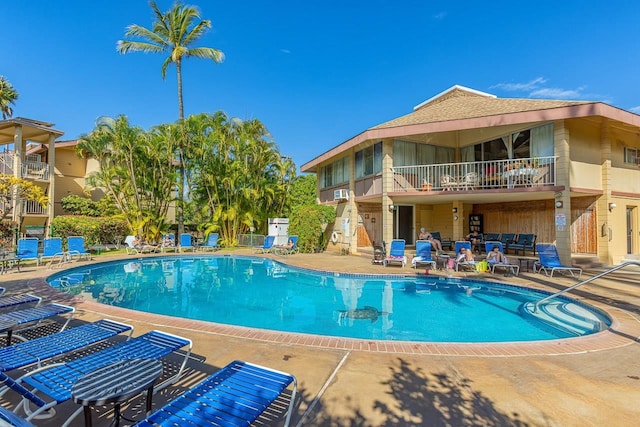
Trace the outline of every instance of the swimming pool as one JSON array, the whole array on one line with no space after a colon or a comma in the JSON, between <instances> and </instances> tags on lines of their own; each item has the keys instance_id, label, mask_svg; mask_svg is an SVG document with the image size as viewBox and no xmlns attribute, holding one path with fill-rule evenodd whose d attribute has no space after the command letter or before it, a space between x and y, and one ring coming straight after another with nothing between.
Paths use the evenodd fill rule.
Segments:
<instances>
[{"instance_id":1,"label":"swimming pool","mask_svg":"<svg viewBox=\"0 0 640 427\"><path fill-rule=\"evenodd\" d=\"M610 325L610 319L602 312L566 298L554 299L534 313L531 304L549 294L521 287L475 280L447 279L431 276L417 277L323 273L287 266L269 259L239 256L171 256L115 261L70 269L50 277L47 283L66 292L82 296L86 299L140 311L242 326L299 333L367 339L427 342L504 342L549 340L584 335L600 331Z\"/></svg>"}]
</instances>

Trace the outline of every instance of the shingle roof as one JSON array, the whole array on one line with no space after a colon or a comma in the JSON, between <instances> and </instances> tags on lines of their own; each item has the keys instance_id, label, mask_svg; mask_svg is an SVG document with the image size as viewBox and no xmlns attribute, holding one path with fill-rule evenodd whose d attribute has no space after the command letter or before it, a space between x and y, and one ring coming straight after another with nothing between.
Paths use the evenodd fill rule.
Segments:
<instances>
[{"instance_id":1,"label":"shingle roof","mask_svg":"<svg viewBox=\"0 0 640 427\"><path fill-rule=\"evenodd\" d=\"M417 107L415 111L411 113L373 127L369 129L381 129L402 126L481 117L548 109L593 103L589 101L570 101L540 100L509 98L497 98L490 95L475 91L469 91L458 86L449 91Z\"/></svg>"}]
</instances>

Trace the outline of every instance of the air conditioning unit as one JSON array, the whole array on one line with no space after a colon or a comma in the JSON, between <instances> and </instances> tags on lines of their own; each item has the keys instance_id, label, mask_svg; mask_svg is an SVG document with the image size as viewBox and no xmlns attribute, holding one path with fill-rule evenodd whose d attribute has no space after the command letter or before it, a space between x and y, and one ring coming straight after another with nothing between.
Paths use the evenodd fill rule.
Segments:
<instances>
[{"instance_id":1,"label":"air conditioning unit","mask_svg":"<svg viewBox=\"0 0 640 427\"><path fill-rule=\"evenodd\" d=\"M347 189L340 189L338 190L334 190L334 200L338 201L343 200L348 200L349 198L349 193Z\"/></svg>"}]
</instances>

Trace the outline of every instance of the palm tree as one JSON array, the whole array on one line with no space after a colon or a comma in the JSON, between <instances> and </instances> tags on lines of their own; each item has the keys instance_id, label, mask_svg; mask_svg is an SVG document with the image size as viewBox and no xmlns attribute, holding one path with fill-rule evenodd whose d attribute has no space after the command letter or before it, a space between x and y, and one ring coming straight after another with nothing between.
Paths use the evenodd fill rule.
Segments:
<instances>
[{"instance_id":1,"label":"palm tree","mask_svg":"<svg viewBox=\"0 0 640 427\"><path fill-rule=\"evenodd\" d=\"M199 24L194 21L200 18L198 10L193 6L176 3L169 11L162 13L158 8L154 0L150 4L156 19L151 29L134 24L127 27L125 36L144 39L147 41L136 41L120 40L117 44L117 50L122 54L139 51L147 53L167 53L168 55L161 68L162 78L165 79L168 65L172 63L176 65L178 89L179 119L184 119L184 114L182 94L182 80L181 67L183 58L193 57L213 60L217 63L224 61L224 54L217 49L205 47L190 47L202 37L211 26L211 20L200 20Z\"/></svg>"},{"instance_id":2,"label":"palm tree","mask_svg":"<svg viewBox=\"0 0 640 427\"><path fill-rule=\"evenodd\" d=\"M122 54L138 51L149 53L164 53L168 54L161 68L162 79L165 79L168 65L175 62L177 74L179 117L181 123L184 119L184 114L182 88L182 59L192 57L210 59L217 63L224 61L224 54L219 50L207 47L192 47L211 27L211 20L201 20L196 23L200 16L197 7L175 3L171 9L164 13L159 10L155 1L151 1L150 5L155 16L151 29L134 24L127 27L125 36L144 39L144 41L119 40L117 44L117 50ZM178 208L178 220L179 234L184 231L183 215L184 197L184 172L183 147L179 147L178 158L180 170Z\"/></svg>"},{"instance_id":3,"label":"palm tree","mask_svg":"<svg viewBox=\"0 0 640 427\"><path fill-rule=\"evenodd\" d=\"M11 106L12 104L14 105L19 96L9 81L5 77L0 75L0 110L2 113L2 118L7 119L13 115L13 110Z\"/></svg>"}]
</instances>

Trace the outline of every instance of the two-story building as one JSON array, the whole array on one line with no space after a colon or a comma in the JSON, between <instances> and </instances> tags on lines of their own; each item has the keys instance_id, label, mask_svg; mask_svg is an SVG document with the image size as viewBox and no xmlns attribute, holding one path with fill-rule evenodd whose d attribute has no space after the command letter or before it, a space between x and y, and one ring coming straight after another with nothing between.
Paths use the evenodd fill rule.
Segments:
<instances>
[{"instance_id":1,"label":"two-story building","mask_svg":"<svg viewBox=\"0 0 640 427\"><path fill-rule=\"evenodd\" d=\"M462 240L473 228L485 233L534 233L538 242L556 242L563 262L570 262L571 254L591 254L607 264L615 264L640 250L639 218L640 194L640 115L599 102L499 98L493 95L459 86L455 86L416 106L410 113L368 129L304 164L300 170L317 174L319 202L336 206L338 214L332 248L348 245L354 250L399 237L412 245L421 226L455 240Z\"/></svg>"}]
</instances>

